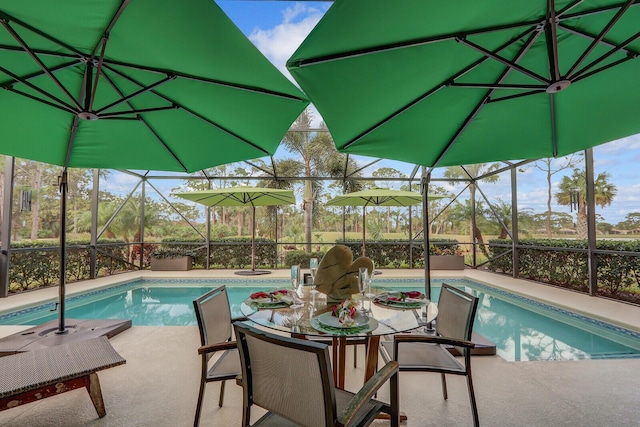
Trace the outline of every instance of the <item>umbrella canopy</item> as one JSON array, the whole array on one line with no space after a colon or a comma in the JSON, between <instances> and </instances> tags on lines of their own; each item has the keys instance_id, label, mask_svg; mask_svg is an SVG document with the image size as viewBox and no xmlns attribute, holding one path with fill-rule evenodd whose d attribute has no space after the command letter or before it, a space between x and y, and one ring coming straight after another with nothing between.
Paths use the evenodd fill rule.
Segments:
<instances>
[{"instance_id":1,"label":"umbrella canopy","mask_svg":"<svg viewBox=\"0 0 640 427\"><path fill-rule=\"evenodd\" d=\"M251 272L241 272L241 274L265 274L269 271L255 269L255 206L277 206L282 205L295 204L295 197L292 190L266 188L252 187L230 187L232 188L215 189L198 191L175 193L172 195L211 207L216 206L236 207L243 206L252 206L252 241Z\"/></svg>"},{"instance_id":2,"label":"umbrella canopy","mask_svg":"<svg viewBox=\"0 0 640 427\"><path fill-rule=\"evenodd\" d=\"M167 0L64 0L58 1L26 0L0 5L0 96L0 153L62 166L61 188L59 333L64 333L66 173L68 167L154 170L190 172L222 164L274 154L286 130L308 103L304 95L260 53L212 0L192 0L186 3Z\"/></svg>"},{"instance_id":3,"label":"umbrella canopy","mask_svg":"<svg viewBox=\"0 0 640 427\"><path fill-rule=\"evenodd\" d=\"M333 198L326 203L329 206L363 206L363 231L362 254L366 256L365 234L366 232L366 206L373 206L399 207L416 205L422 202L423 198L421 194L408 191L403 191L387 189L373 189L348 193L343 195L339 195ZM428 195L427 200L433 200L442 198L444 196Z\"/></svg>"},{"instance_id":4,"label":"umbrella canopy","mask_svg":"<svg viewBox=\"0 0 640 427\"><path fill-rule=\"evenodd\" d=\"M640 63L640 3L632 0L575 1L569 0L532 1L528 0L494 1L376 0L360 1L336 0L288 62L287 67L322 115L339 151L399 160L426 166L446 166L496 161L560 156L640 132L638 116Z\"/></svg>"},{"instance_id":5,"label":"umbrella canopy","mask_svg":"<svg viewBox=\"0 0 640 427\"><path fill-rule=\"evenodd\" d=\"M193 0L185 4L169 0L104 1L84 0L43 1L27 0L2 4L0 11L0 84L4 90L0 92L0 153L67 167L158 170L190 172L222 164L274 154L286 130L308 103L304 95L265 58L212 0Z\"/></svg>"}]
</instances>

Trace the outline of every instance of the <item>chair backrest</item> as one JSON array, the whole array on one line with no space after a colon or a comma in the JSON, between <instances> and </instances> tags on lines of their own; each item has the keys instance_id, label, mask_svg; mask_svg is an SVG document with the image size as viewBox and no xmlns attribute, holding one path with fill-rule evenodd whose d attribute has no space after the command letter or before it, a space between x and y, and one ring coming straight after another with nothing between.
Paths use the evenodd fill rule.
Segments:
<instances>
[{"instance_id":1,"label":"chair backrest","mask_svg":"<svg viewBox=\"0 0 640 427\"><path fill-rule=\"evenodd\" d=\"M226 287L223 285L206 293L197 299L193 301L196 316L199 328L201 342L202 346L225 342L230 340L232 332L230 307ZM208 353L210 357L214 353Z\"/></svg>"},{"instance_id":2,"label":"chair backrest","mask_svg":"<svg viewBox=\"0 0 640 427\"><path fill-rule=\"evenodd\" d=\"M439 335L450 338L469 341L471 338L476 309L477 309L478 298L468 293L447 284L443 283L438 303L438 315L436 321L436 330ZM462 353L462 349L458 348L458 350Z\"/></svg>"},{"instance_id":3,"label":"chair backrest","mask_svg":"<svg viewBox=\"0 0 640 427\"><path fill-rule=\"evenodd\" d=\"M242 368L243 388L245 406L254 404L301 425L312 427L334 426L337 418L335 394L328 349L328 345L273 334L250 326L245 323L238 322L234 324Z\"/></svg>"}]
</instances>

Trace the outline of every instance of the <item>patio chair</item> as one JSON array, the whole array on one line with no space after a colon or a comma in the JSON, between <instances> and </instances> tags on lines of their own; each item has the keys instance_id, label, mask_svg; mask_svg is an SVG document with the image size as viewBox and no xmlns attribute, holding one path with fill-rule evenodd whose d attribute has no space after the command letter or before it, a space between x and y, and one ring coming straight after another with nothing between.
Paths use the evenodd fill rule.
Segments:
<instances>
[{"instance_id":1,"label":"patio chair","mask_svg":"<svg viewBox=\"0 0 640 427\"><path fill-rule=\"evenodd\" d=\"M335 387L331 369L328 346L324 344L270 333L240 322L234 323L242 367L243 408L242 427L250 427L251 406L256 405L269 411L252 426L305 426L309 427L332 426L366 426L372 423L380 412L389 414L392 426L399 427L398 372L398 363L393 361L388 363L355 394ZM390 384L390 404L372 398L388 380Z\"/></svg>"},{"instance_id":2,"label":"patio chair","mask_svg":"<svg viewBox=\"0 0 640 427\"><path fill-rule=\"evenodd\" d=\"M382 341L380 349L383 360L388 361L393 360L398 361L400 371L436 372L441 374L442 390L444 399L448 399L445 374L461 375L466 376L474 426L479 426L479 421L472 380L471 367L471 351L476 345L470 340L478 301L476 297L447 284L443 284L438 303L438 315L436 321L436 335L420 334L398 334L393 336L393 341ZM449 352L454 347L463 358L464 363Z\"/></svg>"},{"instance_id":3,"label":"patio chair","mask_svg":"<svg viewBox=\"0 0 640 427\"><path fill-rule=\"evenodd\" d=\"M198 427L206 384L210 382L221 382L219 400L219 406L223 406L225 384L225 380L234 380L240 373L240 361L235 341L231 341L232 333L232 320L226 287L223 285L204 294L193 302L200 333L201 345L197 352L202 355L201 379L199 393L194 422L194 426ZM213 355L218 356L211 362Z\"/></svg>"}]
</instances>

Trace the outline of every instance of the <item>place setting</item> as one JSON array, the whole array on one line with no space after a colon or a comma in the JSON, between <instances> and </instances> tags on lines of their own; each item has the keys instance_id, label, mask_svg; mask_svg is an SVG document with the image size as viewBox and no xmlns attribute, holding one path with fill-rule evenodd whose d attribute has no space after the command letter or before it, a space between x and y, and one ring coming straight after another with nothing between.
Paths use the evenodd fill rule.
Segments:
<instances>
[{"instance_id":1,"label":"place setting","mask_svg":"<svg viewBox=\"0 0 640 427\"><path fill-rule=\"evenodd\" d=\"M313 328L320 332L336 335L343 335L360 334L370 332L374 330L378 327L378 321L368 315L368 311L357 308L357 303L351 299L347 299L341 303L334 306L331 310L311 318L310 323Z\"/></svg>"},{"instance_id":2,"label":"place setting","mask_svg":"<svg viewBox=\"0 0 640 427\"><path fill-rule=\"evenodd\" d=\"M402 309L413 309L420 308L429 304L430 300L420 291L398 291L395 290L391 291L387 291L376 296L373 300L374 304L375 304L391 308Z\"/></svg>"},{"instance_id":3,"label":"place setting","mask_svg":"<svg viewBox=\"0 0 640 427\"><path fill-rule=\"evenodd\" d=\"M252 293L244 302L247 305L259 309L272 309L289 307L293 305L295 300L293 295L293 291L286 289L280 289L268 292L262 291Z\"/></svg>"}]
</instances>

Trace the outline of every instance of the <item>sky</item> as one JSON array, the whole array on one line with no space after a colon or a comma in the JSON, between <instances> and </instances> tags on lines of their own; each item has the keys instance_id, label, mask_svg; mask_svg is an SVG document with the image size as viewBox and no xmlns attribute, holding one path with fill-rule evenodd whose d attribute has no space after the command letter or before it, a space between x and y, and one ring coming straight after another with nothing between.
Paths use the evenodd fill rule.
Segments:
<instances>
[{"instance_id":1,"label":"sky","mask_svg":"<svg viewBox=\"0 0 640 427\"><path fill-rule=\"evenodd\" d=\"M331 5L329 1L321 2L306 1L300 2L255 0L251 1L233 0L215 0L220 7L259 50L287 77L295 83L286 68L285 63ZM611 206L596 209L602 220L612 224L622 221L628 212L640 212L640 183L637 165L640 160L640 135L636 135L602 145L594 148L595 174L605 171L611 175L610 181L617 185L617 194ZM546 212L547 187L545 175L532 165L522 168L518 176L518 206L520 210L529 208L536 212ZM482 190L492 202L499 200L510 202L511 196L509 174L504 174L498 183L482 185ZM363 173L370 174L372 170L382 167L392 167L410 175L413 166L405 163L383 160ZM552 176L552 193L557 192L563 173ZM311 104L314 126L319 125L323 118ZM553 211L571 213L568 207L558 206L554 201ZM460 185L454 186L443 184L445 188L455 193L460 192ZM132 178L124 175L123 182L113 182L123 188ZM281 147L275 157L288 156ZM362 164L375 159L360 157ZM442 170L435 170L434 176L442 175ZM570 174L569 170L564 174Z\"/></svg>"}]
</instances>

